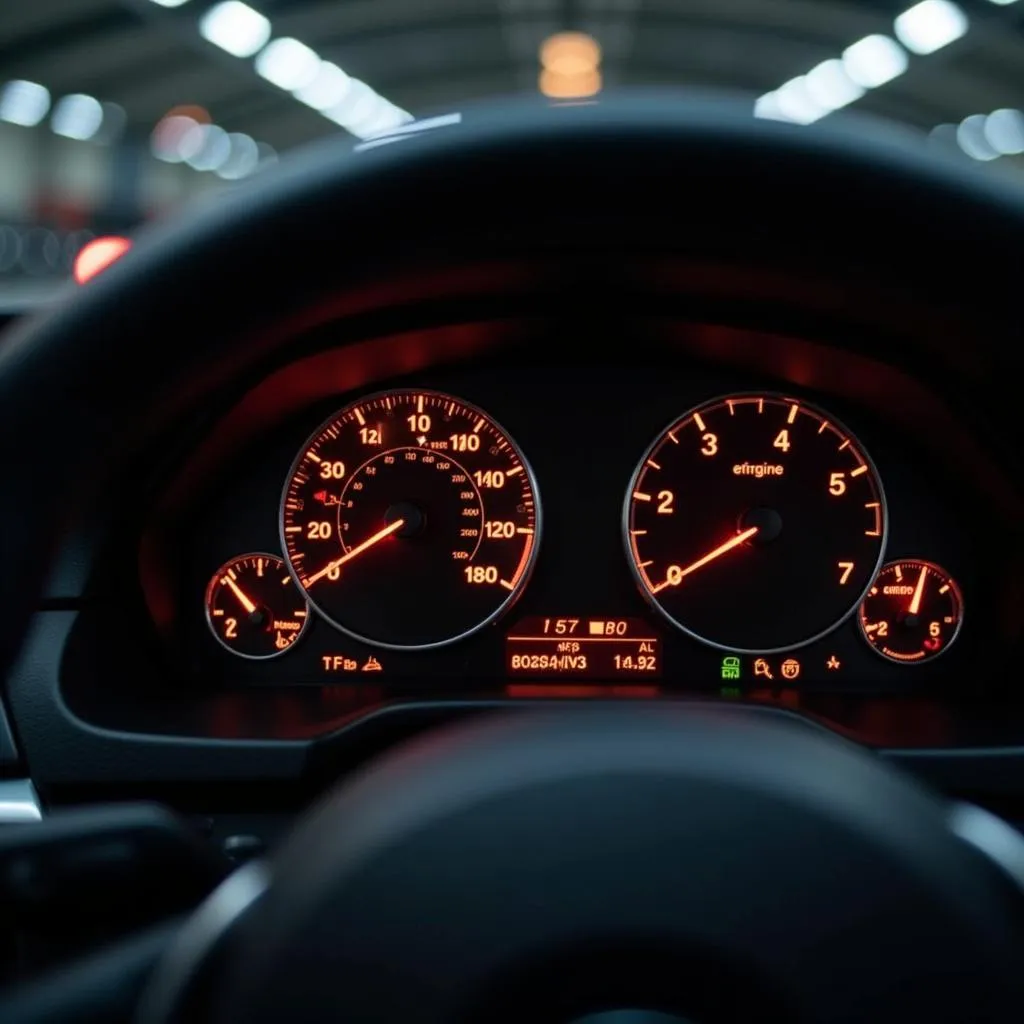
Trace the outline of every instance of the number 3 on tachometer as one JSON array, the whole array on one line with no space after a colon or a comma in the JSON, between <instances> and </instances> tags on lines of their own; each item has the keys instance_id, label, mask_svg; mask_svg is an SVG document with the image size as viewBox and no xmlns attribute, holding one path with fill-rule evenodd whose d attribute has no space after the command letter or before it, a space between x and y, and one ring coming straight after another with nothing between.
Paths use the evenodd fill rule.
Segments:
<instances>
[{"instance_id":1,"label":"number 3 on tachometer","mask_svg":"<svg viewBox=\"0 0 1024 1024\"><path fill-rule=\"evenodd\" d=\"M541 523L540 504L532 471L518 446L486 413L460 400L438 392L399 390L377 394L344 408L315 431L296 459L284 489L280 513L281 538L289 571L316 611L331 624L355 638L390 649L423 649L458 641L494 621L512 604L527 582L537 554Z\"/></svg>"}]
</instances>

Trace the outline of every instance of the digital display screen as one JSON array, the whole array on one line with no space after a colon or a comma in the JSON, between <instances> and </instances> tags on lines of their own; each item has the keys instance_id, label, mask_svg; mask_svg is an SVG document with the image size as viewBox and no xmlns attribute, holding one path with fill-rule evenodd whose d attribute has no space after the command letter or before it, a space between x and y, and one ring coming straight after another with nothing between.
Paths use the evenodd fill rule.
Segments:
<instances>
[{"instance_id":1,"label":"digital display screen","mask_svg":"<svg viewBox=\"0 0 1024 1024\"><path fill-rule=\"evenodd\" d=\"M661 642L648 623L636 618L562 617L530 616L517 623L506 638L506 669L509 676L536 678L547 677L600 679L605 680L661 678Z\"/></svg>"}]
</instances>

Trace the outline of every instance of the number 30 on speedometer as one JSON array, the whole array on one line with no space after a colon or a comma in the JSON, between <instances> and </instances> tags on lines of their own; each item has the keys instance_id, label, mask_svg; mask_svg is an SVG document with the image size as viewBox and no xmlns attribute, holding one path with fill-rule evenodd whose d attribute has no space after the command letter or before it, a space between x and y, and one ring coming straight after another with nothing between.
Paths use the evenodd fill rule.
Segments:
<instances>
[{"instance_id":1,"label":"number 30 on speedometer","mask_svg":"<svg viewBox=\"0 0 1024 1024\"><path fill-rule=\"evenodd\" d=\"M636 468L625 499L624 525L627 553L644 596L674 625L705 643L739 653L770 653L802 646L830 631L855 611L876 575L884 553L887 520L882 486L870 458L855 437L832 416L797 399L769 393L736 394L712 401L685 413L654 441Z\"/></svg>"},{"instance_id":2,"label":"number 30 on speedometer","mask_svg":"<svg viewBox=\"0 0 1024 1024\"><path fill-rule=\"evenodd\" d=\"M280 516L282 544L290 573L318 613L337 628L358 639L390 649L422 649L454 642L493 622L512 604L527 582L537 554L541 522L539 499L531 470L517 445L488 415L461 400L435 392L402 389L369 397L334 414L307 441L293 466L283 493Z\"/></svg>"}]
</instances>

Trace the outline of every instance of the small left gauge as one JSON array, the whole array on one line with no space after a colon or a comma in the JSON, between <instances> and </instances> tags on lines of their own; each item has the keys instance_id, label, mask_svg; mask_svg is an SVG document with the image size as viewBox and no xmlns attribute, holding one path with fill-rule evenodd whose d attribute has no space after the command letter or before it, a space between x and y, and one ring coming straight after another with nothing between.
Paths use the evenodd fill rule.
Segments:
<instances>
[{"instance_id":1,"label":"small left gauge","mask_svg":"<svg viewBox=\"0 0 1024 1024\"><path fill-rule=\"evenodd\" d=\"M260 552L238 555L220 567L210 580L205 593L206 622L217 641L234 655L253 660L262 660L276 657L290 650L306 630L309 620L309 607L280 557Z\"/></svg>"}]
</instances>

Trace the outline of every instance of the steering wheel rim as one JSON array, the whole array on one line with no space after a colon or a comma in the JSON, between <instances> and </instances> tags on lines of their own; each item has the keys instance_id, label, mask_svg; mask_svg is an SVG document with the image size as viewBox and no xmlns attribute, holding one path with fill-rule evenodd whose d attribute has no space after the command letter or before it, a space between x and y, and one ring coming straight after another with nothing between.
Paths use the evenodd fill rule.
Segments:
<instances>
[{"instance_id":1,"label":"steering wheel rim","mask_svg":"<svg viewBox=\"0 0 1024 1024\"><path fill-rule=\"evenodd\" d=\"M327 1020L377 1020L384 1024L577 1024L593 1014L626 1011L667 1014L670 1021L731 1024L757 1019L825 1024L1016 1020L1024 983L1019 971L1021 893L960 837L942 803L858 749L798 720L751 710L633 706L510 714L439 729L380 758L321 802L266 864L253 864L229 880L184 929L158 969L140 1007L139 1024L182 1024L186 1021L318 1024Z\"/></svg>"}]
</instances>

